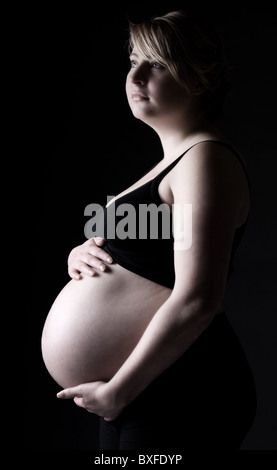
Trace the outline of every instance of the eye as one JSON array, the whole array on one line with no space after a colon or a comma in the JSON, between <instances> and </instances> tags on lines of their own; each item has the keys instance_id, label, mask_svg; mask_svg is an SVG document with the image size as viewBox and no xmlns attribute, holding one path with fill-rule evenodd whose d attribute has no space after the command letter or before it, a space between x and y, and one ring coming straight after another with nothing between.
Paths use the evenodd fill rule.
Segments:
<instances>
[{"instance_id":1,"label":"eye","mask_svg":"<svg viewBox=\"0 0 277 470\"><path fill-rule=\"evenodd\" d=\"M157 69L164 69L165 67L163 65L158 62L152 62L151 65L152 68Z\"/></svg>"},{"instance_id":2,"label":"eye","mask_svg":"<svg viewBox=\"0 0 277 470\"><path fill-rule=\"evenodd\" d=\"M137 62L134 60L130 60L130 67L132 68L136 68L137 66Z\"/></svg>"}]
</instances>

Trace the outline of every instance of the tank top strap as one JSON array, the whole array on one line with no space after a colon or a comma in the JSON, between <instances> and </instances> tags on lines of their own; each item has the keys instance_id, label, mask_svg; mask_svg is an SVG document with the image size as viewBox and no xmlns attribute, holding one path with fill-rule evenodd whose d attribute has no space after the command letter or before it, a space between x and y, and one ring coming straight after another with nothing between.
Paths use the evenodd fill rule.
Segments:
<instances>
[{"instance_id":1,"label":"tank top strap","mask_svg":"<svg viewBox=\"0 0 277 470\"><path fill-rule=\"evenodd\" d=\"M247 170L244 162L238 151L231 145L228 143L224 141L208 139L207 140L199 141L192 145L181 154L177 159L172 162L154 178L155 185L157 188L157 186L161 181L175 166L192 148L201 143L207 143L205 142L215 143L223 146L229 149L239 161L241 164L246 176L249 187L251 190L251 186Z\"/></svg>"},{"instance_id":2,"label":"tank top strap","mask_svg":"<svg viewBox=\"0 0 277 470\"><path fill-rule=\"evenodd\" d=\"M170 172L181 159L194 145L193 145L185 151L176 159L157 175L155 176L153 180L155 180L155 181L158 185L162 179Z\"/></svg>"}]
</instances>

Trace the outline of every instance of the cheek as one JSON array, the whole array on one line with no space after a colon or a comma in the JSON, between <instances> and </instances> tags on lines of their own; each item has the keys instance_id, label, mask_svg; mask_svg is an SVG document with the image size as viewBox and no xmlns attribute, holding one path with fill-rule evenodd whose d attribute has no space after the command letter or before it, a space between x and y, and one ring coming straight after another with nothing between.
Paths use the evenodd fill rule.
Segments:
<instances>
[{"instance_id":1,"label":"cheek","mask_svg":"<svg viewBox=\"0 0 277 470\"><path fill-rule=\"evenodd\" d=\"M125 90L127 94L128 94L128 93L130 89L130 83L131 81L130 76L130 72L129 72L126 77L125 86Z\"/></svg>"},{"instance_id":2,"label":"cheek","mask_svg":"<svg viewBox=\"0 0 277 470\"><path fill-rule=\"evenodd\" d=\"M129 103L129 107L131 105L130 100L130 81L128 80L128 76L125 83L125 91L128 103Z\"/></svg>"},{"instance_id":3,"label":"cheek","mask_svg":"<svg viewBox=\"0 0 277 470\"><path fill-rule=\"evenodd\" d=\"M126 78L125 87L125 91L127 98L127 99L130 105L130 93L131 95L130 86L130 82L129 73Z\"/></svg>"},{"instance_id":4,"label":"cheek","mask_svg":"<svg viewBox=\"0 0 277 470\"><path fill-rule=\"evenodd\" d=\"M161 91L164 98L164 101L171 102L181 101L186 98L187 94L185 88L180 85L174 80L174 82L171 78L170 80L165 80L163 84L162 83L162 87Z\"/></svg>"}]
</instances>

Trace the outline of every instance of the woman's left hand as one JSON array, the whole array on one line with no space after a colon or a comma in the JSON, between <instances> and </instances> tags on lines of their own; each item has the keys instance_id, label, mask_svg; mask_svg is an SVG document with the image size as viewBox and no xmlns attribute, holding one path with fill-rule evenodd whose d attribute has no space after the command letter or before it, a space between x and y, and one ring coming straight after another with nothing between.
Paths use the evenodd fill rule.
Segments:
<instances>
[{"instance_id":1,"label":"woman's left hand","mask_svg":"<svg viewBox=\"0 0 277 470\"><path fill-rule=\"evenodd\" d=\"M111 421L118 417L123 409L123 407L116 406L114 397L110 391L107 382L97 381L98 382L87 383L65 389L57 394L57 398L68 399L73 399L77 406L82 407L88 411L102 417L107 421Z\"/></svg>"}]
</instances>

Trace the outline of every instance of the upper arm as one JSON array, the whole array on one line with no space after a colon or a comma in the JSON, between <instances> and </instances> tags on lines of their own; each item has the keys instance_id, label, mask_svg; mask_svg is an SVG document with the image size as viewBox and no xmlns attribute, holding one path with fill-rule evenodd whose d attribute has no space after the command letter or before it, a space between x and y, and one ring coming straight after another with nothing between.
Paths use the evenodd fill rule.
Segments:
<instances>
[{"instance_id":1,"label":"upper arm","mask_svg":"<svg viewBox=\"0 0 277 470\"><path fill-rule=\"evenodd\" d=\"M191 245L186 249L182 249L182 244L176 243L174 254L175 272L175 278L174 295L182 301L199 300L209 309L216 310L219 306L223 296L228 272L233 240L235 230L242 223L248 212L248 189L245 176L240 163L229 151L222 147L210 144L202 144L195 147L180 163L172 174L170 183L174 204L178 209L178 218L174 217L174 208L173 213L174 234L183 230L185 238L190 236L186 231L191 231ZM185 223L185 210L181 210L187 204L191 204L191 224Z\"/></svg>"}]
</instances>

